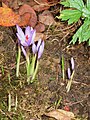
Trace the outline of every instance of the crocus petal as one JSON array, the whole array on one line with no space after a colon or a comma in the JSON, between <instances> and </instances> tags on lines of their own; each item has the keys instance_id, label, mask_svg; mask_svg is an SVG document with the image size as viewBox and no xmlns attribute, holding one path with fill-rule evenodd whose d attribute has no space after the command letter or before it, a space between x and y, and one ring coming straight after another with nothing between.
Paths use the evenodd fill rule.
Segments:
<instances>
[{"instance_id":1,"label":"crocus petal","mask_svg":"<svg viewBox=\"0 0 90 120\"><path fill-rule=\"evenodd\" d=\"M71 72L69 67L68 69L68 76L69 80L71 76Z\"/></svg>"},{"instance_id":2,"label":"crocus petal","mask_svg":"<svg viewBox=\"0 0 90 120\"><path fill-rule=\"evenodd\" d=\"M21 46L22 51L25 57L26 57L26 52L23 46Z\"/></svg>"},{"instance_id":3,"label":"crocus petal","mask_svg":"<svg viewBox=\"0 0 90 120\"><path fill-rule=\"evenodd\" d=\"M44 43L45 45L44 41L42 41L42 46L44 51Z\"/></svg>"},{"instance_id":4,"label":"crocus petal","mask_svg":"<svg viewBox=\"0 0 90 120\"><path fill-rule=\"evenodd\" d=\"M33 30L32 26L31 28L31 32Z\"/></svg>"},{"instance_id":5,"label":"crocus petal","mask_svg":"<svg viewBox=\"0 0 90 120\"><path fill-rule=\"evenodd\" d=\"M36 30L33 30L28 33L30 34L28 40L26 41L28 45L28 46L34 43L34 39L36 34Z\"/></svg>"},{"instance_id":6,"label":"crocus petal","mask_svg":"<svg viewBox=\"0 0 90 120\"><path fill-rule=\"evenodd\" d=\"M39 38L37 45L37 49L38 51L41 44L42 40L40 39Z\"/></svg>"},{"instance_id":7,"label":"crocus petal","mask_svg":"<svg viewBox=\"0 0 90 120\"><path fill-rule=\"evenodd\" d=\"M44 41L43 41L39 48L38 53L38 59L40 59L43 53L44 49Z\"/></svg>"},{"instance_id":8,"label":"crocus petal","mask_svg":"<svg viewBox=\"0 0 90 120\"><path fill-rule=\"evenodd\" d=\"M32 46L33 55L34 54L38 53L37 52L37 48L35 44L35 42Z\"/></svg>"},{"instance_id":9,"label":"crocus petal","mask_svg":"<svg viewBox=\"0 0 90 120\"><path fill-rule=\"evenodd\" d=\"M17 33L16 34L19 40L21 45L25 46L29 46L28 45L25 41L26 40L22 40L24 39Z\"/></svg>"},{"instance_id":10,"label":"crocus petal","mask_svg":"<svg viewBox=\"0 0 90 120\"><path fill-rule=\"evenodd\" d=\"M34 41L36 34L36 30L33 30L32 33L32 38L31 43L34 43Z\"/></svg>"},{"instance_id":11,"label":"crocus petal","mask_svg":"<svg viewBox=\"0 0 90 120\"><path fill-rule=\"evenodd\" d=\"M17 35L19 40L25 41L25 36L21 28L17 25L16 24L17 31Z\"/></svg>"},{"instance_id":12,"label":"crocus petal","mask_svg":"<svg viewBox=\"0 0 90 120\"><path fill-rule=\"evenodd\" d=\"M30 31L31 31L29 26L27 26L25 30L25 36L29 35L27 36L30 37Z\"/></svg>"},{"instance_id":13,"label":"crocus petal","mask_svg":"<svg viewBox=\"0 0 90 120\"><path fill-rule=\"evenodd\" d=\"M17 36L19 40L25 42L25 36L20 35L22 34L16 33Z\"/></svg>"},{"instance_id":14,"label":"crocus petal","mask_svg":"<svg viewBox=\"0 0 90 120\"><path fill-rule=\"evenodd\" d=\"M33 30L32 26L30 30L30 28L29 25L27 28L26 26L25 35L28 35L28 40L26 41L28 45L28 46L34 43L34 39L36 34L36 32L37 31Z\"/></svg>"},{"instance_id":15,"label":"crocus petal","mask_svg":"<svg viewBox=\"0 0 90 120\"><path fill-rule=\"evenodd\" d=\"M32 31L30 31L30 36L27 42L28 45L30 45L34 43L34 39L36 34L36 31L34 30Z\"/></svg>"},{"instance_id":16,"label":"crocus petal","mask_svg":"<svg viewBox=\"0 0 90 120\"><path fill-rule=\"evenodd\" d=\"M74 60L72 56L71 58L71 62L72 70L74 70Z\"/></svg>"},{"instance_id":17,"label":"crocus petal","mask_svg":"<svg viewBox=\"0 0 90 120\"><path fill-rule=\"evenodd\" d=\"M25 36L21 28L17 25L16 24L17 29L17 33L16 34L21 44L21 45L25 46L29 46L28 45L25 40Z\"/></svg>"},{"instance_id":18,"label":"crocus petal","mask_svg":"<svg viewBox=\"0 0 90 120\"><path fill-rule=\"evenodd\" d=\"M21 41L21 45L26 46L26 47L30 45L26 44L28 43L26 42Z\"/></svg>"}]
</instances>

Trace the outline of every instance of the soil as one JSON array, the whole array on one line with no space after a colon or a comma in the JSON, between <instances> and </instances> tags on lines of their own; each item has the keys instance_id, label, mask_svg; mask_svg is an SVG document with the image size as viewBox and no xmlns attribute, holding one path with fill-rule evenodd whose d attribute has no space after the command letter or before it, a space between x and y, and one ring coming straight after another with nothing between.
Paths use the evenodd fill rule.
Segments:
<instances>
[{"instance_id":1,"label":"soil","mask_svg":"<svg viewBox=\"0 0 90 120\"><path fill-rule=\"evenodd\" d=\"M50 118L45 116L45 112L48 112L55 109L65 109L65 107L68 107L75 115L78 120L89 120L90 118L90 47L85 43L73 45L71 43L69 46L69 42L73 33L77 27L76 25L70 26L69 26L65 23L63 23L57 22L57 25L52 25L43 33L47 35L47 39L45 42L45 48L44 53L41 59L40 60L39 70L36 79L32 84L28 85L26 80L25 61L23 54L22 56L20 66L20 76L18 79L15 72L16 68L16 62L17 46L16 42L17 38L15 33L16 31L15 27L5 28L7 27L0 27L0 118L3 120L54 120L54 118ZM66 87L68 79L67 74L68 65L69 67L71 57L73 57L75 61L75 73L73 79L73 80L70 91L67 94ZM65 80L63 81L62 77L61 60L62 55L64 56L65 64ZM11 95L11 111L9 112L8 104L10 95ZM16 101L17 98L17 108L15 107Z\"/></svg>"}]
</instances>

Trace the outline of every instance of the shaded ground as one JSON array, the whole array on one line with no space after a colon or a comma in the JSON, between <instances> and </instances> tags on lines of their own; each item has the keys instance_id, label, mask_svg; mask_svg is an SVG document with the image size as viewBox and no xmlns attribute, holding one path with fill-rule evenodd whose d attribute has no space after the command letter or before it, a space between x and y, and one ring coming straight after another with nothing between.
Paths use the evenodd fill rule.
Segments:
<instances>
[{"instance_id":1,"label":"shaded ground","mask_svg":"<svg viewBox=\"0 0 90 120\"><path fill-rule=\"evenodd\" d=\"M25 61L22 55L22 58L20 68L20 78L15 78L16 56L17 50L16 45L16 41L15 28L12 28L0 27L0 118L3 120L35 120L54 120L52 117L52 119L45 116L44 117L44 113L58 108L65 109L65 106L66 107L70 108L70 112L71 110L79 120L89 120L90 116L89 117L90 105L89 101L90 97L90 46L89 48L86 44L74 45L68 45L69 41L71 38L71 36L77 27L79 25L75 25L68 27L67 25L60 23L57 22L57 25L53 26L50 26L45 32L46 36L47 34L47 39L45 45L45 50L40 63L40 66L36 81L33 84L27 85L26 79L25 62ZM75 73L73 81L70 92L68 93L66 92L67 70L71 57L73 57L75 61ZM61 62L61 58L62 54L64 55L65 63L65 80L64 83L62 79ZM8 104L9 94L12 97L11 102L12 107L10 112L8 112ZM17 105L17 110L15 110L15 104L16 98L18 102Z\"/></svg>"}]
</instances>

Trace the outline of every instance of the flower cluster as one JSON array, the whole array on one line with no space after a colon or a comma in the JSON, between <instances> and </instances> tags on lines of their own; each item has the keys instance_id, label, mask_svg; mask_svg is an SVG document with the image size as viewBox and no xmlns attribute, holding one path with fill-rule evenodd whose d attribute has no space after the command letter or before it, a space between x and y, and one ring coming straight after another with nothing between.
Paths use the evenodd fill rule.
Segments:
<instances>
[{"instance_id":1,"label":"flower cluster","mask_svg":"<svg viewBox=\"0 0 90 120\"><path fill-rule=\"evenodd\" d=\"M36 45L34 41L36 33L36 29L35 31L31 26L31 29L28 25L28 27L26 27L25 31L25 35L21 28L17 25L16 24L17 31L16 35L17 35L19 42L21 45L22 50L24 55L26 56L26 52L24 48L25 47L30 47L28 46L32 45L32 49L33 53L38 52L38 57L40 60L42 53L43 55L44 45L44 41L40 40L42 39L38 40L37 48Z\"/></svg>"},{"instance_id":2,"label":"flower cluster","mask_svg":"<svg viewBox=\"0 0 90 120\"><path fill-rule=\"evenodd\" d=\"M32 27L27 26L25 29L25 33L23 32L21 28L17 25L16 24L17 32L16 34L18 38L18 43L19 47L18 51L20 51L20 49L21 49L26 59L27 65L26 63L27 71L28 82L30 82L29 79L30 77L34 79L37 71L35 70L37 70L37 66L38 62L42 55L44 50L44 41L40 39L38 40L37 45L34 41L36 33L36 29L35 31ZM20 52L18 52L18 57L17 62L18 60L17 65L18 63L17 68L17 75L18 77L19 68L20 56ZM33 57L32 55L32 61L30 61L30 56L28 55L30 55L29 51L30 53L29 49L30 45L32 48Z\"/></svg>"}]
</instances>

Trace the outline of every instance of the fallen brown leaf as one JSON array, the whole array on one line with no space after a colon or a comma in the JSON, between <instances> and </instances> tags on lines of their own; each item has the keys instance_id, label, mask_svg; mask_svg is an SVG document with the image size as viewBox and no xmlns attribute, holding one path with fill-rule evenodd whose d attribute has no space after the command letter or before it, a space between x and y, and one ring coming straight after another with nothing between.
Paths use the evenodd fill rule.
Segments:
<instances>
[{"instance_id":1,"label":"fallen brown leaf","mask_svg":"<svg viewBox=\"0 0 90 120\"><path fill-rule=\"evenodd\" d=\"M1 0L0 2L4 3L7 7L8 5L10 1L11 0Z\"/></svg>"},{"instance_id":2,"label":"fallen brown leaf","mask_svg":"<svg viewBox=\"0 0 90 120\"><path fill-rule=\"evenodd\" d=\"M39 32L44 32L45 30L45 25L41 23L38 23L35 27L36 31Z\"/></svg>"},{"instance_id":3,"label":"fallen brown leaf","mask_svg":"<svg viewBox=\"0 0 90 120\"><path fill-rule=\"evenodd\" d=\"M50 12L51 11L46 10L41 14L39 16L39 22L40 22L46 25L50 25L55 24L55 22L54 18Z\"/></svg>"},{"instance_id":4,"label":"fallen brown leaf","mask_svg":"<svg viewBox=\"0 0 90 120\"><path fill-rule=\"evenodd\" d=\"M2 1L2 7L7 8L8 6L4 3Z\"/></svg>"},{"instance_id":5,"label":"fallen brown leaf","mask_svg":"<svg viewBox=\"0 0 90 120\"><path fill-rule=\"evenodd\" d=\"M48 113L45 113L46 116L56 118L54 119L61 120L70 120L74 119L74 114L71 112L60 109L56 109L58 110L54 110Z\"/></svg>"},{"instance_id":6,"label":"fallen brown leaf","mask_svg":"<svg viewBox=\"0 0 90 120\"><path fill-rule=\"evenodd\" d=\"M28 13L23 14L25 15L20 16L21 20L18 24L19 26L23 26L28 25L28 24L30 20L30 14Z\"/></svg>"},{"instance_id":7,"label":"fallen brown leaf","mask_svg":"<svg viewBox=\"0 0 90 120\"><path fill-rule=\"evenodd\" d=\"M19 21L20 23L20 16L17 14L11 9L7 7L3 8L5 7L0 7L0 25L3 26L13 26L17 24Z\"/></svg>"},{"instance_id":8,"label":"fallen brown leaf","mask_svg":"<svg viewBox=\"0 0 90 120\"><path fill-rule=\"evenodd\" d=\"M19 10L19 15L22 16L27 13L31 14L30 15L30 19L27 25L32 26L30 27L34 27L36 25L37 21L37 16L35 12L32 7L26 4L25 4L21 6ZM23 22L23 21L22 20L22 22Z\"/></svg>"}]
</instances>

